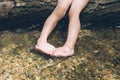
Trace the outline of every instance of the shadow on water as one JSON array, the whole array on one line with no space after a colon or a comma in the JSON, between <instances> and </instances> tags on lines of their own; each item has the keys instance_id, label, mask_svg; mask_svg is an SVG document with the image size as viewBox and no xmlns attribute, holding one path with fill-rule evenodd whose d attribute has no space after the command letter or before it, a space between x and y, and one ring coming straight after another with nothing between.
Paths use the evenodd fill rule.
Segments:
<instances>
[{"instance_id":1,"label":"shadow on water","mask_svg":"<svg viewBox=\"0 0 120 80\"><path fill-rule=\"evenodd\" d=\"M7 19L0 20L0 30L10 30L18 32L22 32L30 30L39 29L40 29L42 25L43 25L47 17L47 15L48 17L51 12L52 11L50 11L44 11L40 13L31 13L26 15L22 15L18 16L10 17Z\"/></svg>"},{"instance_id":2,"label":"shadow on water","mask_svg":"<svg viewBox=\"0 0 120 80\"><path fill-rule=\"evenodd\" d=\"M111 14L111 13L100 17L95 19L95 20L90 21L92 22L87 22L86 21L85 26L83 24L83 28L88 29L99 29L97 30L102 29L120 29L120 14L119 16L120 12L117 13L115 13ZM83 23L84 23L84 22L83 21Z\"/></svg>"},{"instance_id":3,"label":"shadow on water","mask_svg":"<svg viewBox=\"0 0 120 80\"><path fill-rule=\"evenodd\" d=\"M49 15L50 15L51 11L44 11L40 14L36 13L28 14L30 15L17 16L12 18L10 17L9 19L1 20L0 23L0 30L11 30L17 32L22 32L32 30L41 30L43 26L45 21ZM100 29L104 28L105 29L109 28L112 29L117 29L115 28L119 29L120 27L120 17L119 12L117 13L115 15L115 13L108 15L110 14L103 16L102 15L100 19L98 18L94 20L88 21L87 20L85 21L81 20L82 27L80 28L85 29ZM65 28L68 26L68 22L69 22L67 14L62 20L60 20L56 28L54 29L59 29L63 30L68 28Z\"/></svg>"}]
</instances>

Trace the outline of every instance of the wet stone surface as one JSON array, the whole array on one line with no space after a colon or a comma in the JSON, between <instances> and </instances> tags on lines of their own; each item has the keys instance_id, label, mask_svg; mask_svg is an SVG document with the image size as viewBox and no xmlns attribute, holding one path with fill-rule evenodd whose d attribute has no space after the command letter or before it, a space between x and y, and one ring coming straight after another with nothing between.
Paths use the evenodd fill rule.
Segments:
<instances>
[{"instance_id":1,"label":"wet stone surface","mask_svg":"<svg viewBox=\"0 0 120 80\"><path fill-rule=\"evenodd\" d=\"M79 37L76 44L75 51L75 55L71 57L65 58L57 58L48 56L34 50L34 46L36 43L37 38L39 37L40 31L30 31L19 33L14 32L10 31L1 31L0 34L0 80L120 80L120 30L118 29L109 29L103 30L105 29L97 30L92 30L82 29L80 32ZM58 30L56 30L50 35L49 40L49 42L57 47L58 47L64 44L66 37L66 32L64 31L62 32Z\"/></svg>"}]
</instances>

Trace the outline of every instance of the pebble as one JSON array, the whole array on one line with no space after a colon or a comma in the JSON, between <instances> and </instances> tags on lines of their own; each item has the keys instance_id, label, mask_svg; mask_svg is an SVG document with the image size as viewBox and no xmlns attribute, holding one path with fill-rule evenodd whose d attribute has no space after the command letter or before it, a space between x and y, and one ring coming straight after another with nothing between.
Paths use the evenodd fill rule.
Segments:
<instances>
[{"instance_id":1,"label":"pebble","mask_svg":"<svg viewBox=\"0 0 120 80\"><path fill-rule=\"evenodd\" d=\"M100 80L110 80L110 78L114 80L115 79L113 74L117 74L115 76L116 78L120 78L117 72L118 70L119 69L115 67L112 62L117 55L120 56L118 46L117 44L114 44L113 49L110 45L117 41L116 38L114 41L109 39L104 41L104 43L100 40L103 40L103 38L98 35L97 36L93 35L96 34L100 33L100 35L103 35L104 33L103 31L102 33L98 31L97 32L99 33L93 32L92 32L89 30L82 30L80 33L80 38L83 39L76 44L76 48L76 53L74 56L67 58L52 58L46 55L41 54L41 53L34 50L32 50L37 38L39 37L39 31L35 31L27 33L28 32L23 33L13 33L9 31L2 32L4 33L0 35L4 35L2 38L5 36L4 40L2 42L0 42L0 45L2 45L0 53L0 79L5 80L51 80L79 80L80 78L83 80L87 80L85 79L91 80L95 80L93 79ZM58 31L53 35L55 35L55 39L50 39L50 42L56 44L58 47L58 44L62 45L63 43L60 36L57 36L61 33ZM107 53L112 56L110 60L108 57L109 56L104 56L104 54L102 54L96 58L94 53L97 53L101 51L102 49L102 52ZM85 39L84 36L88 36L91 37L91 41L88 41L86 37ZM110 74L104 74L106 73L102 71L107 69L109 72L110 70ZM13 34L16 34L17 39L14 38ZM7 37L5 35L8 35L9 40L5 40ZM96 50L95 47L96 45L100 45L99 46ZM8 41L9 44L6 45L5 41ZM114 31L113 30L114 35L119 33L120 34L118 30L118 33L114 33ZM97 42L98 41L102 42L102 44ZM36 39L31 39L31 37L33 37ZM77 47L81 47L79 48L77 48ZM96 75L97 77L97 78L95 77ZM99 75L100 77L100 78L98 77ZM8 34L10 33L11 35ZM61 40L61 41L57 41L60 40ZM57 42L59 43L54 43ZM99 48L100 46L100 50ZM106 66L107 64L107 68ZM94 77L93 75L94 73Z\"/></svg>"}]
</instances>

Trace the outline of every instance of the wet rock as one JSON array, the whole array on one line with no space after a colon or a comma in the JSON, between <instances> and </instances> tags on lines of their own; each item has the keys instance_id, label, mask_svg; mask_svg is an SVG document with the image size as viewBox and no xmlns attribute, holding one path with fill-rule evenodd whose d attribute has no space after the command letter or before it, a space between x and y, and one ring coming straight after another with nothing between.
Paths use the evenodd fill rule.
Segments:
<instances>
[{"instance_id":1,"label":"wet rock","mask_svg":"<svg viewBox=\"0 0 120 80\"><path fill-rule=\"evenodd\" d=\"M119 51L120 51L120 42L116 43L114 43L113 45L113 49L114 48Z\"/></svg>"},{"instance_id":2,"label":"wet rock","mask_svg":"<svg viewBox=\"0 0 120 80\"><path fill-rule=\"evenodd\" d=\"M84 37L85 36L93 36L93 33L89 30L80 30L79 37L80 38Z\"/></svg>"}]
</instances>

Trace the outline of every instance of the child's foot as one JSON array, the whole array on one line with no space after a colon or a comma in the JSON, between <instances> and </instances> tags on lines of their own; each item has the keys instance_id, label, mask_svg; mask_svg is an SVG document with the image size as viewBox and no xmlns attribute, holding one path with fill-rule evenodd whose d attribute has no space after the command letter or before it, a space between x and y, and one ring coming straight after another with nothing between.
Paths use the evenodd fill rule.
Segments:
<instances>
[{"instance_id":1,"label":"child's foot","mask_svg":"<svg viewBox=\"0 0 120 80\"><path fill-rule=\"evenodd\" d=\"M65 57L72 56L74 53L74 49L72 49L68 47L58 47L60 48L56 48L55 52L51 55L53 56L60 57Z\"/></svg>"},{"instance_id":2,"label":"child's foot","mask_svg":"<svg viewBox=\"0 0 120 80\"><path fill-rule=\"evenodd\" d=\"M42 52L49 55L53 54L55 51L55 47L47 42L38 42L35 47L35 50Z\"/></svg>"}]
</instances>

